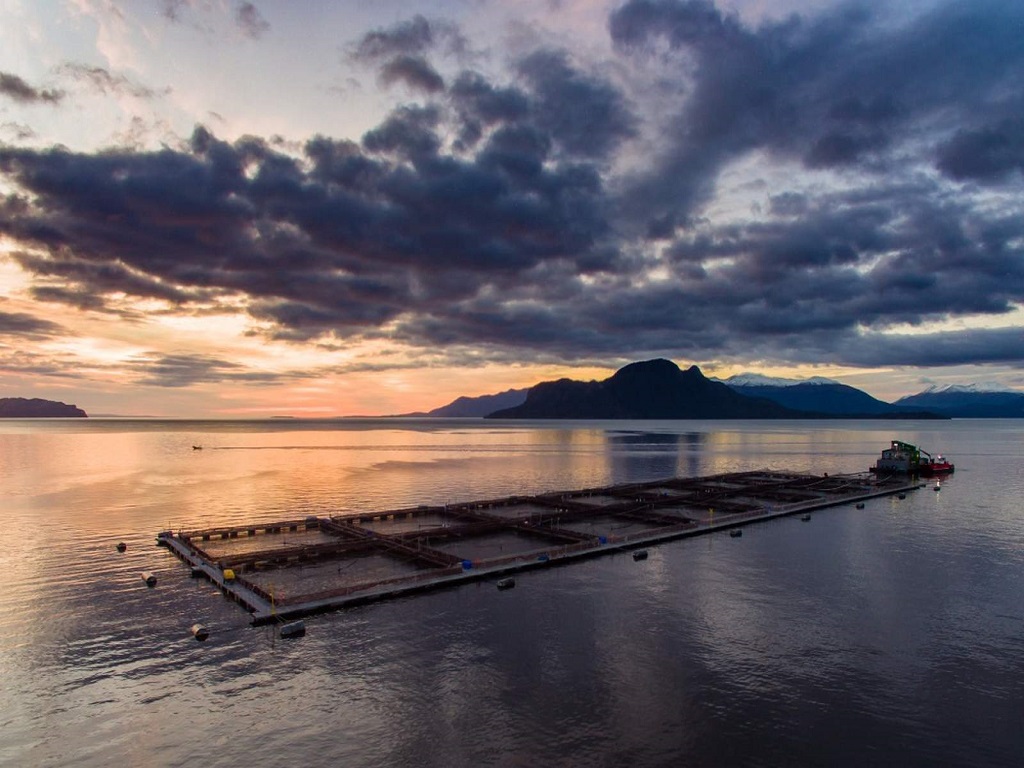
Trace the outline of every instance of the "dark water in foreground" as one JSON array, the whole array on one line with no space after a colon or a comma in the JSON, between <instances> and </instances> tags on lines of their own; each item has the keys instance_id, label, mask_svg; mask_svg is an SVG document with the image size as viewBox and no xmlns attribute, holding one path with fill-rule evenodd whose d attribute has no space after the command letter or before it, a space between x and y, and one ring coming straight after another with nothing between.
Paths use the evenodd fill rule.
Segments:
<instances>
[{"instance_id":1,"label":"dark water in foreground","mask_svg":"<svg viewBox=\"0 0 1024 768\"><path fill-rule=\"evenodd\" d=\"M0 766L200 765L424 766L733 765L1020 765L1024 742L1024 422L618 422L533 425L472 422L36 422L0 421L0 546L4 579L0 600ZM517 589L499 593L492 584L473 585L307 619L307 637L288 642L246 625L246 615L152 542L159 529L534 493L664 477L763 468L827 472L861 471L894 436L951 455L959 468L941 489L817 512L807 524L794 518L748 527L741 540L718 534L652 547L645 563L622 554L517 577ZM205 644L194 642L187 628L200 620L214 631ZM147 590L138 574L154 570L160 585Z\"/></svg>"}]
</instances>

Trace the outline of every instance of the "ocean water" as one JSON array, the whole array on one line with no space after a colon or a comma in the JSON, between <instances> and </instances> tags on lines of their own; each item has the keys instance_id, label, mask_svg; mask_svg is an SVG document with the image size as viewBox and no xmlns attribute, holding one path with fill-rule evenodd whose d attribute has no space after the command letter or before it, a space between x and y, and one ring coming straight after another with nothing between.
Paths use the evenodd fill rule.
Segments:
<instances>
[{"instance_id":1,"label":"ocean water","mask_svg":"<svg viewBox=\"0 0 1024 768\"><path fill-rule=\"evenodd\" d=\"M93 420L0 421L0 766L204 765L406 766L917 765L1017 766L1024 751L1024 423L1011 421L881 422L513 422L396 420L208 422ZM153 543L156 531L484 498L761 468L837 473L864 470L894 437L947 453L958 465L954 476L906 496L816 512L808 524L793 518L749 526L740 540L717 534L653 546L643 563L622 554L517 576L517 589L501 592L485 582L308 618L305 638L282 642L271 629L249 627L246 613ZM196 621L211 627L211 639L197 644L188 631ZM155 572L159 585L147 589L141 571Z\"/></svg>"}]
</instances>

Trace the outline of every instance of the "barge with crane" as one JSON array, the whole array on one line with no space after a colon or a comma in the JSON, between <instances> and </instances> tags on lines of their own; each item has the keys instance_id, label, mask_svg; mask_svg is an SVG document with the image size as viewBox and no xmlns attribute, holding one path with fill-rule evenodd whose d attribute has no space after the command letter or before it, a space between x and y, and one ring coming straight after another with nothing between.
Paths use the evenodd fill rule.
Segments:
<instances>
[{"instance_id":1,"label":"barge with crane","mask_svg":"<svg viewBox=\"0 0 1024 768\"><path fill-rule=\"evenodd\" d=\"M956 466L939 453L934 456L915 445L897 440L892 440L889 448L885 449L870 471L876 474L902 474L923 477L933 477L947 475L954 472Z\"/></svg>"}]
</instances>

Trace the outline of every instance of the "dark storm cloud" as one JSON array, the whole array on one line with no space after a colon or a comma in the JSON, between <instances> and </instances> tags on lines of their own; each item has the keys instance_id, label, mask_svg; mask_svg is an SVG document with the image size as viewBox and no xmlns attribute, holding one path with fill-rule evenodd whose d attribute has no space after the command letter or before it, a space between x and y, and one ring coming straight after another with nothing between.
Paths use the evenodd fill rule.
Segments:
<instances>
[{"instance_id":1,"label":"dark storm cloud","mask_svg":"<svg viewBox=\"0 0 1024 768\"><path fill-rule=\"evenodd\" d=\"M363 146L372 152L382 153L408 159L425 158L436 155L442 144L437 132L441 117L440 112L434 107L425 107L405 106L399 108L380 126L366 133L363 138Z\"/></svg>"},{"instance_id":2,"label":"dark storm cloud","mask_svg":"<svg viewBox=\"0 0 1024 768\"><path fill-rule=\"evenodd\" d=\"M435 93L444 89L444 82L442 78L425 59L419 56L401 55L390 60L381 68L380 77L382 83L390 85L396 82L403 82L410 88L428 93Z\"/></svg>"},{"instance_id":3,"label":"dark storm cloud","mask_svg":"<svg viewBox=\"0 0 1024 768\"><path fill-rule=\"evenodd\" d=\"M451 95L462 115L478 121L487 126L520 120L526 117L530 107L527 95L518 89L495 86L478 73L467 71L461 73L451 87Z\"/></svg>"},{"instance_id":4,"label":"dark storm cloud","mask_svg":"<svg viewBox=\"0 0 1024 768\"><path fill-rule=\"evenodd\" d=\"M841 6L814 18L794 17L752 28L704 1L633 0L611 15L609 30L619 50L639 59L654 57L662 44L679 55L664 70L667 77L675 67L681 79L692 73L691 93L670 123L666 147L653 172L635 180L629 196L637 215L671 216L683 223L711 196L718 173L728 161L755 150L798 158L809 168L858 167L880 174L899 162L898 147L938 125L956 125L986 117L990 122L1020 114L1024 62L1024 5L1004 2L948 3L931 10L899 27L888 25L876 6ZM960 144L946 149L941 166L964 172Z\"/></svg>"},{"instance_id":5,"label":"dark storm cloud","mask_svg":"<svg viewBox=\"0 0 1024 768\"><path fill-rule=\"evenodd\" d=\"M974 179L984 181L997 181L1024 169L1024 119L1019 117L1004 120L997 124L974 130L962 130L939 148L939 168L956 179Z\"/></svg>"},{"instance_id":6,"label":"dark storm cloud","mask_svg":"<svg viewBox=\"0 0 1024 768\"><path fill-rule=\"evenodd\" d=\"M1021 333L977 331L956 344L956 334L897 335L886 330L894 325L910 325L962 315L1005 315L1024 299L1024 223L1019 216L983 216L965 207L931 200L929 184L919 188L900 186L870 194L847 193L780 203L784 218L741 226L707 227L676 243L672 252L674 278L636 285L625 275L587 288L564 277L534 280L534 292L513 305L495 297L464 301L444 315L400 324L397 333L414 345L486 343L496 349L528 349L573 360L585 353L629 360L643 354L686 355L694 359L748 360L753 356L798 363L830 361L861 365L901 365L952 364L959 352L966 361L1024 364ZM928 351L933 336L943 343Z\"/></svg>"},{"instance_id":7,"label":"dark storm cloud","mask_svg":"<svg viewBox=\"0 0 1024 768\"><path fill-rule=\"evenodd\" d=\"M887 365L949 364L964 360L1024 365L1024 349L1009 331L900 335L892 330L979 316L998 322L1024 303L1024 215L1007 202L1020 178L1024 79L1018 6L989 3L943 5L895 25L877 8L849 6L752 28L708 3L634 0L613 13L609 27L619 58L599 73L564 51L543 48L519 57L503 82L464 70L444 80L429 60L458 30L420 18L364 36L352 56L388 71L423 100L399 106L357 142L317 135L291 154L278 143L252 136L225 142L200 126L181 149L85 153L0 146L0 170L13 193L0 200L0 233L18 244L17 263L34 278L33 296L95 311L124 312L123 296L157 299L190 312L241 307L253 321L252 332L295 342L387 339L467 360L622 361L648 356ZM213 358L146 358L138 363L143 375L168 386L250 375ZM723 219L706 205L723 188L723 170L749 158L767 175L742 185L745 202L721 201L732 213ZM642 124L644 92L626 92L611 73L631 69L633 84L647 77L674 84L655 113L671 119ZM814 170L814 185L799 176L799 167Z\"/></svg>"},{"instance_id":8,"label":"dark storm cloud","mask_svg":"<svg viewBox=\"0 0 1024 768\"><path fill-rule=\"evenodd\" d=\"M270 29L270 24L264 20L259 11L253 3L249 2L243 2L237 7L235 15L235 20L238 27L245 35L253 39L259 38Z\"/></svg>"},{"instance_id":9,"label":"dark storm cloud","mask_svg":"<svg viewBox=\"0 0 1024 768\"><path fill-rule=\"evenodd\" d=\"M0 202L0 231L27 246L15 258L45 289L39 297L79 304L84 290L98 297L120 293L186 305L245 295L254 319L275 325L269 333L284 338L311 338L325 333L370 334L401 315L439 312L480 292L514 287L524 273L547 261L565 261L571 274L602 268L614 256L598 244L606 229L600 176L584 164L553 162L525 170L513 154L528 155L537 140L497 133L483 144L479 159L460 159L441 153L439 113L433 107L402 107L358 144L317 137L306 144L303 163L252 137L223 143L202 127L195 130L187 149L143 153L124 150L92 154L0 147L0 170L23 191ZM54 290L62 280L71 292Z\"/></svg>"},{"instance_id":10,"label":"dark storm cloud","mask_svg":"<svg viewBox=\"0 0 1024 768\"><path fill-rule=\"evenodd\" d=\"M97 91L104 94L110 93L128 95L142 99L150 99L169 94L171 88L165 88L158 90L133 82L124 75L112 73L105 68L97 66L91 66L81 63L67 62L57 67L57 72L73 80L85 83Z\"/></svg>"},{"instance_id":11,"label":"dark storm cloud","mask_svg":"<svg viewBox=\"0 0 1024 768\"><path fill-rule=\"evenodd\" d=\"M67 332L60 325L26 313L16 312L7 312L0 309L0 335L10 337L19 337L37 339L64 336Z\"/></svg>"},{"instance_id":12,"label":"dark storm cloud","mask_svg":"<svg viewBox=\"0 0 1024 768\"><path fill-rule=\"evenodd\" d=\"M842 341L843 358L856 365L871 366L901 366L938 367L960 365L1002 364L1019 367L1024 363L1024 331L1018 328L998 328L994 329L971 329L915 335L905 334L871 334L861 337L852 337Z\"/></svg>"},{"instance_id":13,"label":"dark storm cloud","mask_svg":"<svg viewBox=\"0 0 1024 768\"><path fill-rule=\"evenodd\" d=\"M56 285L35 285L30 290L30 295L38 301L64 304L81 310L104 311L108 309L106 302L90 289L77 289Z\"/></svg>"},{"instance_id":14,"label":"dark storm cloud","mask_svg":"<svg viewBox=\"0 0 1024 768\"><path fill-rule=\"evenodd\" d=\"M410 89L429 96L445 91L445 81L433 64L428 60L428 54L434 53L462 55L467 45L455 25L445 21L430 20L418 15L412 19L385 29L377 29L367 34L347 50L351 61L378 67L378 82L387 87L401 82Z\"/></svg>"},{"instance_id":15,"label":"dark storm cloud","mask_svg":"<svg viewBox=\"0 0 1024 768\"><path fill-rule=\"evenodd\" d=\"M586 75L571 66L566 54L560 51L542 50L530 54L518 63L518 72L527 81L535 99L533 109L536 125L575 155L606 159L621 141L633 135L634 119L621 94L608 82L591 75Z\"/></svg>"},{"instance_id":16,"label":"dark storm cloud","mask_svg":"<svg viewBox=\"0 0 1024 768\"><path fill-rule=\"evenodd\" d=\"M63 301L79 308L97 308L102 305L100 297L105 294L122 293L143 298L159 299L176 304L183 304L203 298L200 291L185 291L130 269L119 263L97 262L72 256L64 249L51 255L44 255L22 252L12 254L12 259L24 269L40 278L42 285L35 285L34 294L37 298L50 301Z\"/></svg>"},{"instance_id":17,"label":"dark storm cloud","mask_svg":"<svg viewBox=\"0 0 1024 768\"><path fill-rule=\"evenodd\" d=\"M258 371L239 364L204 355L169 355L153 354L135 358L127 362L126 367L137 375L139 383L143 385L173 388L192 386L196 384L230 382L269 383L289 378L290 374L271 373Z\"/></svg>"},{"instance_id":18,"label":"dark storm cloud","mask_svg":"<svg viewBox=\"0 0 1024 768\"><path fill-rule=\"evenodd\" d=\"M459 35L453 26L445 22L430 21L418 14L410 20L399 23L387 29L378 29L366 34L354 47L352 55L355 59L370 62L377 62L401 55L417 55L422 54L443 42L459 39Z\"/></svg>"},{"instance_id":19,"label":"dark storm cloud","mask_svg":"<svg viewBox=\"0 0 1024 768\"><path fill-rule=\"evenodd\" d=\"M488 128L504 123L512 123L525 119L530 109L530 103L526 94L517 88L495 86L478 73L466 71L459 74L449 90L449 96L459 117L460 131L455 148L466 151L476 145Z\"/></svg>"},{"instance_id":20,"label":"dark storm cloud","mask_svg":"<svg viewBox=\"0 0 1024 768\"><path fill-rule=\"evenodd\" d=\"M31 85L19 76L6 72L0 72L0 95L5 96L17 102L25 104L38 103L56 104L64 97L64 93L59 90L38 88Z\"/></svg>"},{"instance_id":21,"label":"dark storm cloud","mask_svg":"<svg viewBox=\"0 0 1024 768\"><path fill-rule=\"evenodd\" d=\"M800 203L797 214L742 226L712 228L676 243L671 251L683 277L688 264L701 264L701 277L683 281L694 294L693 300L713 302L706 320L716 320L744 337L800 335L817 331L854 331L861 327L881 329L893 324L915 324L957 315L1002 315L1024 299L1024 260L1020 245L1024 230L1024 219L1014 215L982 215L966 206L934 199L929 184L918 188L897 185L883 192L833 194Z\"/></svg>"}]
</instances>

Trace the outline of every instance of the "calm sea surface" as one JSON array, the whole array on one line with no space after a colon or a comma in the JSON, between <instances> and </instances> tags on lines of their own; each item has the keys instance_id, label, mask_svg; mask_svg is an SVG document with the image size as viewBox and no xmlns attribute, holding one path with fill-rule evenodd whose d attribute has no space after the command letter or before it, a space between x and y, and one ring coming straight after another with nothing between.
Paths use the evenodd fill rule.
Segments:
<instances>
[{"instance_id":1,"label":"calm sea surface","mask_svg":"<svg viewBox=\"0 0 1024 768\"><path fill-rule=\"evenodd\" d=\"M87 420L0 421L0 766L662 766L934 766L1018 766L1024 761L1024 421L880 422L569 422L533 424L468 421L222 422ZM792 518L748 527L741 540L718 534L654 546L643 563L624 554L518 575L514 591L475 584L307 619L306 638L281 642L270 629L248 627L246 614L153 542L157 531L581 488L621 482L764 468L836 473L864 470L894 437L952 457L958 471L934 490L817 512L808 524ZM188 632L197 620L211 627L211 639L200 645ZM156 572L160 584L148 590L138 574Z\"/></svg>"}]
</instances>

